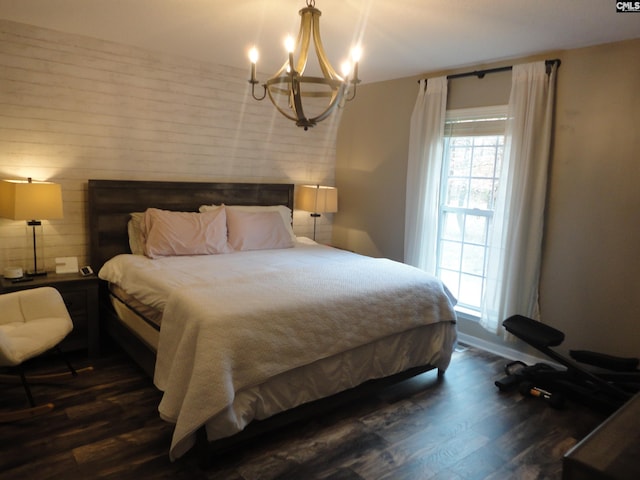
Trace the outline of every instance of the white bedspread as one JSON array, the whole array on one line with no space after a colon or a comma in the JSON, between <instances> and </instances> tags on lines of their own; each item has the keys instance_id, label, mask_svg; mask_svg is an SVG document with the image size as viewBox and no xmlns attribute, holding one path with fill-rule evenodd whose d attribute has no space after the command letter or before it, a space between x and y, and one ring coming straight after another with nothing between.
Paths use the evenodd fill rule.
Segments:
<instances>
[{"instance_id":1,"label":"white bedspread","mask_svg":"<svg viewBox=\"0 0 640 480\"><path fill-rule=\"evenodd\" d=\"M123 255L110 260L100 272L101 278L118 284L144 302L164 310L159 342L154 382L164 393L159 409L163 418L176 424L170 455L178 458L193 445L195 432L211 418L228 410L238 392L253 387L278 374L422 325L455 321L454 301L439 280L417 269L391 260L369 258L322 246L297 243L296 248L195 257L168 258L151 260L139 256Z\"/></svg>"}]
</instances>

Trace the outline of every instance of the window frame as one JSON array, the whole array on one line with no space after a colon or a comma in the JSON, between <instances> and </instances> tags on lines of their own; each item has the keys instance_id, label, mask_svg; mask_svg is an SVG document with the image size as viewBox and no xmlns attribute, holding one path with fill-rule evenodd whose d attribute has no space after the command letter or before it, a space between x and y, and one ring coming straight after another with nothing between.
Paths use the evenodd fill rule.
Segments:
<instances>
[{"instance_id":1,"label":"window frame","mask_svg":"<svg viewBox=\"0 0 640 480\"><path fill-rule=\"evenodd\" d=\"M502 136L502 163L504 159L504 147L506 139L506 122L508 105L493 106L463 109L447 110L445 120L445 127L443 137L443 157L440 181L440 191L438 201L438 223L436 245L436 275L441 279L443 271L453 272L458 275L457 290L459 296L462 275L470 275L481 279L480 303L478 307L461 303L456 306L456 311L463 317L472 320L479 320L485 293L487 266L487 251L489 247L490 231L494 210L472 207L468 205L463 207L447 205L447 195L450 176L450 138L455 137L473 137ZM443 267L442 263L443 243L447 241L444 225L447 214L463 214L465 224L461 232L461 238L455 242L460 243L461 248L457 270ZM475 275L464 271L464 245L481 246L484 250L481 275ZM469 215L477 217L486 217L486 221L484 229L484 243L470 242L465 242L466 222ZM499 171L501 164L494 163L493 177L482 177L483 179L490 178L494 181L500 181ZM467 177L462 177L471 182L474 178L471 166ZM495 206L495 194L498 187L494 187L491 200L492 206Z\"/></svg>"}]
</instances>

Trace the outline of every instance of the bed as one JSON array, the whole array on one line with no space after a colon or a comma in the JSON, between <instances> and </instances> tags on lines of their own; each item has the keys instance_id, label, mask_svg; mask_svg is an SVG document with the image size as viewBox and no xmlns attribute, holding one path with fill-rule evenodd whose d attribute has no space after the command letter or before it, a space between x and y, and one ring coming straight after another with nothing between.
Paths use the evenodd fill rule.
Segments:
<instances>
[{"instance_id":1,"label":"bed","mask_svg":"<svg viewBox=\"0 0 640 480\"><path fill-rule=\"evenodd\" d=\"M201 457L253 434L315 411L315 406L328 403L347 392L359 391L435 368L440 375L447 369L456 339L454 299L437 279L406 265L384 259L374 259L294 237L290 225L294 188L292 184L156 182L89 180L89 213L91 264L104 281L101 287L101 319L107 332L151 377L164 395L158 409L163 419L176 424L169 456L176 460L196 445ZM205 237L210 252L165 250L153 237L166 218L180 237L192 227L179 221L194 221L227 228ZM143 216L146 233L141 242L147 248L142 252L133 244L132 213ZM257 225L277 226L279 233L264 243ZM224 234L227 242L214 244Z\"/></svg>"}]
</instances>

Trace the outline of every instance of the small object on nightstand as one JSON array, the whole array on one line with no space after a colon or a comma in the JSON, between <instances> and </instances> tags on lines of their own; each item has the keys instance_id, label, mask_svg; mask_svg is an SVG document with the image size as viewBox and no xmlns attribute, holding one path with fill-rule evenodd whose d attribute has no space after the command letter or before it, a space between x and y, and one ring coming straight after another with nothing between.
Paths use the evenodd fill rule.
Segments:
<instances>
[{"instance_id":1,"label":"small object on nightstand","mask_svg":"<svg viewBox=\"0 0 640 480\"><path fill-rule=\"evenodd\" d=\"M81 275L86 276L91 275L94 273L91 267L89 266L84 266L80 268L80 271Z\"/></svg>"},{"instance_id":2,"label":"small object on nightstand","mask_svg":"<svg viewBox=\"0 0 640 480\"><path fill-rule=\"evenodd\" d=\"M71 273L78 273L78 261L77 257L59 257L55 259L56 267L56 274Z\"/></svg>"},{"instance_id":3,"label":"small object on nightstand","mask_svg":"<svg viewBox=\"0 0 640 480\"><path fill-rule=\"evenodd\" d=\"M5 267L3 274L4 278L9 279L17 279L22 278L24 274L22 268L20 267Z\"/></svg>"},{"instance_id":4,"label":"small object on nightstand","mask_svg":"<svg viewBox=\"0 0 640 480\"><path fill-rule=\"evenodd\" d=\"M13 278L11 279L11 283L16 284L14 283L19 283L33 281L33 277L20 277L18 278Z\"/></svg>"}]
</instances>

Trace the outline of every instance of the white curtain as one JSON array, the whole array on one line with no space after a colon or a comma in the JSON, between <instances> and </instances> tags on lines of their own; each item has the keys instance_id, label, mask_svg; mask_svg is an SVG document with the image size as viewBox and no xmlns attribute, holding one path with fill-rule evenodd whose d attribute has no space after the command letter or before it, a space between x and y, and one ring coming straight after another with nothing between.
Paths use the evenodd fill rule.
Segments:
<instances>
[{"instance_id":1,"label":"white curtain","mask_svg":"<svg viewBox=\"0 0 640 480\"><path fill-rule=\"evenodd\" d=\"M547 75L545 61L513 66L506 132L504 157L500 185L498 190L491 235L486 288L480 323L487 330L500 334L502 330L501 321L513 314L520 314L539 319L538 295L546 188L551 140L556 71L556 63Z\"/></svg>"},{"instance_id":2,"label":"white curtain","mask_svg":"<svg viewBox=\"0 0 640 480\"><path fill-rule=\"evenodd\" d=\"M438 217L438 207L443 150L443 139L446 109L447 89L447 81L446 76L420 81L418 97L411 117L406 195L405 234L405 262L431 273L435 273Z\"/></svg>"}]
</instances>

